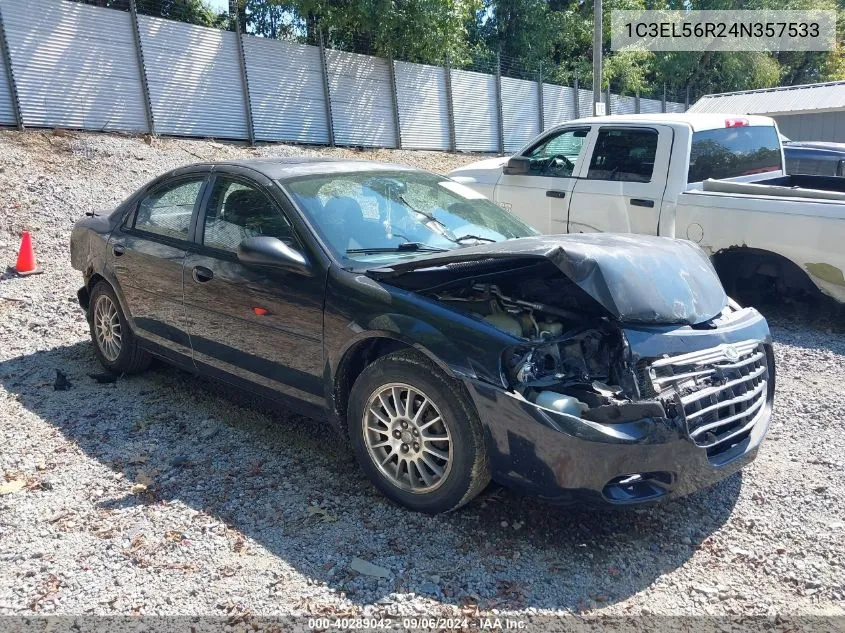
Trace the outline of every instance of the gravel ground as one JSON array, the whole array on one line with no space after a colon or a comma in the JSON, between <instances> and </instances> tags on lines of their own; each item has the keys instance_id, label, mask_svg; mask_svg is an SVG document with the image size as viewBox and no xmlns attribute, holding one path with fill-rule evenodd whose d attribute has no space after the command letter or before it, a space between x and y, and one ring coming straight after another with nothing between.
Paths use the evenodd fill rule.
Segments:
<instances>
[{"instance_id":1,"label":"gravel ground","mask_svg":"<svg viewBox=\"0 0 845 633\"><path fill-rule=\"evenodd\" d=\"M471 605L519 614L845 614L845 397L845 332L839 325L781 310L769 315L776 341L778 380L774 424L755 464L709 490L658 507L614 512L557 508L492 487L462 511L433 518L400 510L375 493L332 432L307 419L250 402L213 384L164 366L114 384L99 385L87 375L99 371L75 295L81 277L69 266L68 241L72 223L88 210L109 208L147 180L172 167L199 160L306 153L375 157L445 171L476 157L423 152L334 150L281 146L249 148L209 142L89 134L9 131L0 133L0 254L13 263L21 229L32 229L43 275L0 281L0 614L366 614L375 613L436 614ZM54 390L57 368L71 381L68 390Z\"/></svg>"}]
</instances>

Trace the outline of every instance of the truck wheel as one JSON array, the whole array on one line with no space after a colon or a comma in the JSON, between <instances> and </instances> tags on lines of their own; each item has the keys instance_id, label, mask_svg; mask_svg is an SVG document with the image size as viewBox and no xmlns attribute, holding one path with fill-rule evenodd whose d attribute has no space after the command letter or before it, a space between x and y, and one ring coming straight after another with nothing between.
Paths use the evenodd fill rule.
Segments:
<instances>
[{"instance_id":1,"label":"truck wheel","mask_svg":"<svg viewBox=\"0 0 845 633\"><path fill-rule=\"evenodd\" d=\"M92 289L89 302L88 319L96 356L106 369L115 373L136 374L147 368L151 361L151 356L139 347L137 339L131 331L113 289L106 282L100 281Z\"/></svg>"},{"instance_id":2,"label":"truck wheel","mask_svg":"<svg viewBox=\"0 0 845 633\"><path fill-rule=\"evenodd\" d=\"M351 390L347 415L349 435L358 462L375 486L390 499L410 509L433 514L456 509L474 498L490 482L490 471L482 429L474 408L455 383L423 356L413 351L401 351L380 358L363 370Z\"/></svg>"}]
</instances>

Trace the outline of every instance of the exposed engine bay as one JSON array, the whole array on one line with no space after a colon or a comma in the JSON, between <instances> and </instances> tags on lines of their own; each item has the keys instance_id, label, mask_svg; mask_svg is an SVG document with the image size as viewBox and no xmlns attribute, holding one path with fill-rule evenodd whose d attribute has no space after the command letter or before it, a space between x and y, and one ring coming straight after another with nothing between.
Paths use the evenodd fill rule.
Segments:
<instances>
[{"instance_id":1,"label":"exposed engine bay","mask_svg":"<svg viewBox=\"0 0 845 633\"><path fill-rule=\"evenodd\" d=\"M619 423L647 418L680 419L685 415L675 401L682 395L674 381L655 384L647 370L648 360L635 356L624 331L629 324L712 328L716 318L731 310L727 296L706 254L688 241L625 235L581 234L566 236L543 236L498 242L419 257L368 270L377 279L423 295L487 323L519 340L503 352L500 365L503 380L511 394L548 409L600 423Z\"/></svg>"},{"instance_id":2,"label":"exposed engine bay","mask_svg":"<svg viewBox=\"0 0 845 633\"><path fill-rule=\"evenodd\" d=\"M627 343L617 323L602 315L598 306L563 277L557 275L547 278L519 279L500 275L493 284L471 280L435 293L433 298L455 309L472 314L499 329L525 341L508 349L502 358L502 367L513 390L527 400L554 411L603 422L618 422L645 417L665 417L665 410L659 401L643 401ZM555 306L548 303L549 298L555 298Z\"/></svg>"}]
</instances>

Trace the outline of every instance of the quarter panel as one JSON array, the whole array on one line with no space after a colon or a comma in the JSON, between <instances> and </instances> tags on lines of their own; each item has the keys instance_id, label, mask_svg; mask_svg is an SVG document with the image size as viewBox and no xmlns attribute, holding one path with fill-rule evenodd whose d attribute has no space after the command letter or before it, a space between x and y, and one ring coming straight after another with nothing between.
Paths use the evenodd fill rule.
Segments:
<instances>
[{"instance_id":1,"label":"quarter panel","mask_svg":"<svg viewBox=\"0 0 845 633\"><path fill-rule=\"evenodd\" d=\"M845 252L842 247L845 235L845 203L808 199L799 200L770 197L731 195L695 191L682 194L677 205L675 230L679 238L697 237L700 246L711 255L726 248L739 246L773 252L790 260L807 273L812 281L825 293L840 301L845 301Z\"/></svg>"}]
</instances>

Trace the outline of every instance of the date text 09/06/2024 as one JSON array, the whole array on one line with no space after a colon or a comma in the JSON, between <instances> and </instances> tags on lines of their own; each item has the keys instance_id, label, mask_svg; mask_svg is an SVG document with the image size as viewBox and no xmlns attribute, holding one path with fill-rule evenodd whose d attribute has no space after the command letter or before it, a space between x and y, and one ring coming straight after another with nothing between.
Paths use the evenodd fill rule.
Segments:
<instances>
[{"instance_id":1,"label":"date text 09/06/2024","mask_svg":"<svg viewBox=\"0 0 845 633\"><path fill-rule=\"evenodd\" d=\"M340 629L351 630L387 630L399 625L405 630L521 630L526 628L526 622L518 618L496 617L422 617L382 618L313 618L308 620L308 628L314 630Z\"/></svg>"}]
</instances>

